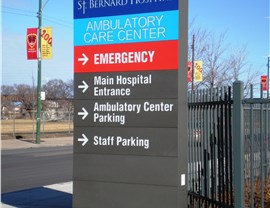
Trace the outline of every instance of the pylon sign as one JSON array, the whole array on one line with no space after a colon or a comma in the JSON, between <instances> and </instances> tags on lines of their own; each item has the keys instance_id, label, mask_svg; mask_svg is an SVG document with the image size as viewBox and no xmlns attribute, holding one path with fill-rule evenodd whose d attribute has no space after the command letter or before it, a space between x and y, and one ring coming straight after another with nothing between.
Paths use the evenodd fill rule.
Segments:
<instances>
[{"instance_id":1,"label":"pylon sign","mask_svg":"<svg viewBox=\"0 0 270 208\"><path fill-rule=\"evenodd\" d=\"M177 207L179 196L180 184L185 193L183 195L186 199L185 168L179 166L179 114L186 111L179 109L179 93L184 95L180 99L185 101L186 71L186 64L182 64L179 51L186 53L184 47L180 47L179 18L181 13L185 18L186 11L179 10L181 4L187 5L176 0L168 1L146 1L132 0L110 1L94 1L74 0L74 94L75 98L74 133L74 180L73 207L126 207L156 207ZM182 128L183 137L182 142L185 147L186 128ZM184 87L179 91L179 80ZM180 161L186 160L184 155ZM183 117L183 126L186 122ZM161 195L165 197L156 197Z\"/></svg>"}]
</instances>

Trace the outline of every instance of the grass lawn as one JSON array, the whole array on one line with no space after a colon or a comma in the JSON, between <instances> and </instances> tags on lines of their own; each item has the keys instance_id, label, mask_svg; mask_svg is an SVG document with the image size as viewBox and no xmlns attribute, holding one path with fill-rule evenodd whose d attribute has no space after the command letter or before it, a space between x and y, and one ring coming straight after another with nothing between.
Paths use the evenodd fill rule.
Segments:
<instances>
[{"instance_id":1,"label":"grass lawn","mask_svg":"<svg viewBox=\"0 0 270 208\"><path fill-rule=\"evenodd\" d=\"M2 120L1 123L1 134L11 134L16 133L14 134L21 133L31 133L36 131L36 120L26 119L17 119L13 120ZM41 122L41 132L45 133L48 132L66 132L73 131L73 122L65 121L44 121L46 122Z\"/></svg>"}]
</instances>

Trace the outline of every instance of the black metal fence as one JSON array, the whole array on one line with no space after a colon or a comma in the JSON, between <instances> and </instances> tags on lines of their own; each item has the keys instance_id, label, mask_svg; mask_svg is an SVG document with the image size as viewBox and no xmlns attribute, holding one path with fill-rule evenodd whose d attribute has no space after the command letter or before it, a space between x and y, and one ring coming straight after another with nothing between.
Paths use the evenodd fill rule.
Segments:
<instances>
[{"instance_id":1,"label":"black metal fence","mask_svg":"<svg viewBox=\"0 0 270 208\"><path fill-rule=\"evenodd\" d=\"M189 153L188 174L188 187L189 207L215 207L228 208L233 207L237 208L252 207L270 207L270 149L269 145L270 137L270 98L263 98L262 92L259 98L253 98L253 89L250 98L243 98L243 84L240 82L235 82L233 88L228 87L216 89L201 90L190 92L188 99L188 147Z\"/></svg>"},{"instance_id":2,"label":"black metal fence","mask_svg":"<svg viewBox=\"0 0 270 208\"><path fill-rule=\"evenodd\" d=\"M244 173L245 195L245 206L250 208L259 207L266 208L270 207L270 148L269 144L270 140L270 103L269 99L263 99L263 92L260 93L260 98L253 98L253 88L251 88L251 97L243 100L244 114L244 136Z\"/></svg>"},{"instance_id":3,"label":"black metal fence","mask_svg":"<svg viewBox=\"0 0 270 208\"><path fill-rule=\"evenodd\" d=\"M205 90L197 91L189 94L189 102L188 106L189 110L188 128L189 138L188 144L189 152L189 162L188 166L189 176L189 194L189 207L232 207L233 202L232 171L232 128L231 124L232 110L232 104L231 87L226 88Z\"/></svg>"}]
</instances>

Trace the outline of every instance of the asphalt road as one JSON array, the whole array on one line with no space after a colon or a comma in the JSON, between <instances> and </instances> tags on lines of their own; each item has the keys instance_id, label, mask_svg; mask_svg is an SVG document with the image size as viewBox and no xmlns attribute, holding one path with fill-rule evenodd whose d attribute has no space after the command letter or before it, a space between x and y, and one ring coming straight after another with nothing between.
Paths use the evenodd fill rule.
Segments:
<instances>
[{"instance_id":1,"label":"asphalt road","mask_svg":"<svg viewBox=\"0 0 270 208\"><path fill-rule=\"evenodd\" d=\"M73 152L73 146L65 146L63 147L55 147L33 148L13 150L3 150L2 152L1 183L2 193L6 193L30 188L39 187L52 184L72 181Z\"/></svg>"}]
</instances>

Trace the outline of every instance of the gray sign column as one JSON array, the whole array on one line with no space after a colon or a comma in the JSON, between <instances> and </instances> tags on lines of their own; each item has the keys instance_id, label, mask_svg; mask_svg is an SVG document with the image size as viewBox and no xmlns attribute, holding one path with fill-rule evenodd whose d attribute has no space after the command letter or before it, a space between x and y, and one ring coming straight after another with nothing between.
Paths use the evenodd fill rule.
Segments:
<instances>
[{"instance_id":1,"label":"gray sign column","mask_svg":"<svg viewBox=\"0 0 270 208\"><path fill-rule=\"evenodd\" d=\"M187 203L187 120L187 85L187 2L174 0L170 1L158 1L130 0L116 1L74 0L74 93L75 97L74 106L74 160L73 207L114 208L169 208L184 207Z\"/></svg>"}]
</instances>

